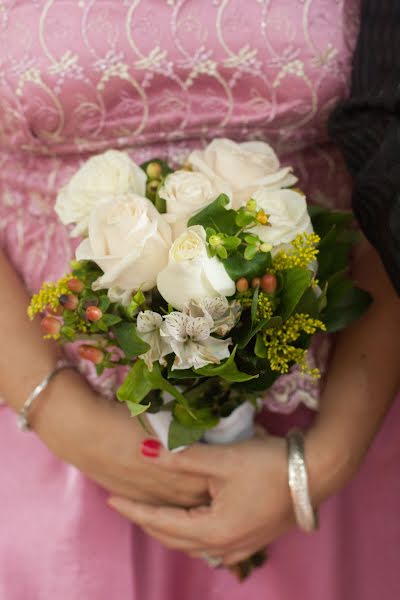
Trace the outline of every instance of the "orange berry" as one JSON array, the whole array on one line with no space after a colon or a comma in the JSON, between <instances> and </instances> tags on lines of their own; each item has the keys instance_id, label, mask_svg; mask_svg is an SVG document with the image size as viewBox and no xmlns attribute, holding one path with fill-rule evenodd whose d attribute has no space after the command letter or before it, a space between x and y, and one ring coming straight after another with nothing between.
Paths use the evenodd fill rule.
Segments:
<instances>
[{"instance_id":1,"label":"orange berry","mask_svg":"<svg viewBox=\"0 0 400 600\"><path fill-rule=\"evenodd\" d=\"M268 274L268 273L262 277L261 280L261 289L265 292L271 294L272 294L276 291L277 285L277 279L275 275L273 274Z\"/></svg>"},{"instance_id":2,"label":"orange berry","mask_svg":"<svg viewBox=\"0 0 400 600\"><path fill-rule=\"evenodd\" d=\"M96 347L84 344L84 345L79 346L78 351L79 356L83 359L87 360L97 365L101 363L104 359L104 355L103 351Z\"/></svg>"},{"instance_id":3,"label":"orange berry","mask_svg":"<svg viewBox=\"0 0 400 600\"><path fill-rule=\"evenodd\" d=\"M45 335L58 335L60 332L62 324L61 321L51 316L45 316L41 321L41 326L42 330Z\"/></svg>"},{"instance_id":4,"label":"orange berry","mask_svg":"<svg viewBox=\"0 0 400 600\"><path fill-rule=\"evenodd\" d=\"M54 316L60 316L63 314L64 310L63 306L60 304L56 307L55 308L49 304L46 307L46 312Z\"/></svg>"},{"instance_id":5,"label":"orange berry","mask_svg":"<svg viewBox=\"0 0 400 600\"><path fill-rule=\"evenodd\" d=\"M252 288L256 288L260 286L261 282L261 279L258 277L254 277L252 280L251 284Z\"/></svg>"},{"instance_id":6,"label":"orange berry","mask_svg":"<svg viewBox=\"0 0 400 600\"><path fill-rule=\"evenodd\" d=\"M103 314L100 308L96 306L92 305L86 308L85 315L86 313L86 318L91 321L97 321L101 319L103 315Z\"/></svg>"},{"instance_id":7,"label":"orange berry","mask_svg":"<svg viewBox=\"0 0 400 600\"><path fill-rule=\"evenodd\" d=\"M83 291L84 287L84 283L80 280L76 278L72 278L67 282L67 286L70 291L78 294Z\"/></svg>"},{"instance_id":8,"label":"orange berry","mask_svg":"<svg viewBox=\"0 0 400 600\"><path fill-rule=\"evenodd\" d=\"M249 284L246 278L242 277L236 283L236 288L239 293L242 293L248 290L249 286Z\"/></svg>"}]
</instances>

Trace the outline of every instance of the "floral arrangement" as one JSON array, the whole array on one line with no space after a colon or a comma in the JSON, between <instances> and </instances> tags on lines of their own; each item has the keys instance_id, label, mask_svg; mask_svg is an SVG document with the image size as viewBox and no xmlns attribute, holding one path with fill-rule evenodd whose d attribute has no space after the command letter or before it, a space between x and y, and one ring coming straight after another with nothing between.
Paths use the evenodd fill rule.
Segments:
<instances>
[{"instance_id":1,"label":"floral arrangement","mask_svg":"<svg viewBox=\"0 0 400 600\"><path fill-rule=\"evenodd\" d=\"M71 235L82 236L70 273L56 283L47 283L33 297L28 312L31 318L40 313L44 335L62 343L80 341L79 355L95 364L98 372L123 365L128 371L116 398L127 404L132 416L168 414L168 448L175 449L201 439L247 402L255 406L265 390L295 365L315 378L320 372L307 366L307 349L315 332L336 332L360 316L369 305L369 295L354 286L347 274L350 250L356 238L350 215L308 205L290 167L282 167L272 148L263 142L236 143L226 139L215 139L203 150L193 151L181 168L174 170L158 158L138 167L125 153L112 150L89 159L60 192L55 207L61 222L74 225Z\"/></svg>"}]
</instances>

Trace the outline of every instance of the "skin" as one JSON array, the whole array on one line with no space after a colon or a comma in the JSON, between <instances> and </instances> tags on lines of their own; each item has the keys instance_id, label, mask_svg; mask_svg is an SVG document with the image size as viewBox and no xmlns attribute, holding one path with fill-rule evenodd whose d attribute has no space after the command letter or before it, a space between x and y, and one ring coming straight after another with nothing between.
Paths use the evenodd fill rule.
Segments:
<instances>
[{"instance_id":1,"label":"skin","mask_svg":"<svg viewBox=\"0 0 400 600\"><path fill-rule=\"evenodd\" d=\"M203 553L222 558L225 565L232 565L267 545L294 526L294 519L287 479L287 453L285 440L263 434L250 441L221 447L197 445L179 454L170 454L164 451L156 459L147 459L148 464L156 464L163 470L201 475L207 479L211 501L203 506L187 509L172 507L157 507L141 502L133 502L121 497L110 497L109 505L170 548L179 549L196 557ZM393 289L374 250L364 242L354 260L353 275L359 285L373 294L373 302L367 314L338 336L324 391L322 395L319 416L306 435L305 452L311 499L315 507L342 488L355 475L369 448L392 402L399 385L398 357L400 352L400 301Z\"/></svg>"},{"instance_id":2,"label":"skin","mask_svg":"<svg viewBox=\"0 0 400 600\"><path fill-rule=\"evenodd\" d=\"M208 500L207 483L205 477L162 469L159 465L146 463L140 452L141 443L148 435L137 421L131 418L125 406L98 396L78 373L72 370L66 370L59 373L35 402L30 415L30 422L35 432L53 453L66 462L71 464L112 493L122 495L133 500L156 504L191 507ZM0 306L0 328L3 350L0 354L0 395L12 409L18 410L34 387L54 368L57 360L57 348L47 341L43 341L38 321L30 323L26 314L29 298L22 283L4 256L0 252Z\"/></svg>"}]
</instances>

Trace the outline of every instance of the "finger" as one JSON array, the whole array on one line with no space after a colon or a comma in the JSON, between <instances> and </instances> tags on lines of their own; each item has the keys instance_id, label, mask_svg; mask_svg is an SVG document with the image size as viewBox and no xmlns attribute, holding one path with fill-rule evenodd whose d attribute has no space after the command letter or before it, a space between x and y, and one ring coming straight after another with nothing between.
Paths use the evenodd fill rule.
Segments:
<instances>
[{"instance_id":1,"label":"finger","mask_svg":"<svg viewBox=\"0 0 400 600\"><path fill-rule=\"evenodd\" d=\"M158 456L154 456L150 458L145 458L146 461L150 461L171 471L190 473L208 477L213 476L221 476L225 474L230 463L230 458L234 448L228 445L223 447L215 445L195 444L190 447L178 452L171 452L165 449L160 449Z\"/></svg>"},{"instance_id":2,"label":"finger","mask_svg":"<svg viewBox=\"0 0 400 600\"><path fill-rule=\"evenodd\" d=\"M152 527L165 535L180 538L197 541L200 547L207 545L207 539L215 539L215 533L217 529L215 519L211 517L212 511L211 507L205 506L192 509L184 509L168 507L157 507L130 501L124 498L116 497L112 497L107 500L109 505L130 520L145 528Z\"/></svg>"},{"instance_id":3,"label":"finger","mask_svg":"<svg viewBox=\"0 0 400 600\"><path fill-rule=\"evenodd\" d=\"M170 549L177 550L184 552L190 555L194 554L198 555L202 554L199 545L192 540L183 539L167 535L151 527L141 528L150 536L165 546Z\"/></svg>"}]
</instances>

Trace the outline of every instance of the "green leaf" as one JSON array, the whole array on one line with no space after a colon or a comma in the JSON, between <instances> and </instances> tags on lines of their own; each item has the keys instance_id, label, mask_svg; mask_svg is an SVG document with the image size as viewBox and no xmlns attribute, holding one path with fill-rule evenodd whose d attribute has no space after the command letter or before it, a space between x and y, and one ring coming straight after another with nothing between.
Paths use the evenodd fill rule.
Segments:
<instances>
[{"instance_id":1,"label":"green leaf","mask_svg":"<svg viewBox=\"0 0 400 600\"><path fill-rule=\"evenodd\" d=\"M264 275L265 273L272 264L271 253L257 253L252 260L246 260L243 255L238 252L236 252L229 256L224 262L224 266L229 276L235 281L242 277L244 277L249 280L253 279L255 277Z\"/></svg>"},{"instance_id":2,"label":"green leaf","mask_svg":"<svg viewBox=\"0 0 400 600\"><path fill-rule=\"evenodd\" d=\"M327 289L327 306L322 312L320 317L326 325L328 332L336 332L343 329L363 315L371 304L372 300L371 296L366 292L355 286L351 280L347 278L343 278L343 274L339 274L333 278Z\"/></svg>"},{"instance_id":3,"label":"green leaf","mask_svg":"<svg viewBox=\"0 0 400 600\"><path fill-rule=\"evenodd\" d=\"M245 240L247 244L254 245L258 244L260 242L260 238L257 236L253 234L247 234L246 236L245 234L244 240Z\"/></svg>"},{"instance_id":4,"label":"green leaf","mask_svg":"<svg viewBox=\"0 0 400 600\"><path fill-rule=\"evenodd\" d=\"M282 324L282 318L278 316L274 316L269 319L263 319L242 338L238 344L238 349L244 349L255 335L261 331L278 327Z\"/></svg>"},{"instance_id":5,"label":"green leaf","mask_svg":"<svg viewBox=\"0 0 400 600\"><path fill-rule=\"evenodd\" d=\"M137 333L136 324L124 322L115 326L112 330L116 337L119 346L123 351L127 358L133 358L147 352L150 348L149 344L143 341Z\"/></svg>"},{"instance_id":6,"label":"green leaf","mask_svg":"<svg viewBox=\"0 0 400 600\"><path fill-rule=\"evenodd\" d=\"M142 360L138 360L132 367L122 384L117 391L117 397L120 402L128 402L136 404L140 404L143 399L154 389L151 381L147 378L148 368Z\"/></svg>"},{"instance_id":7,"label":"green leaf","mask_svg":"<svg viewBox=\"0 0 400 600\"><path fill-rule=\"evenodd\" d=\"M311 284L312 274L309 270L297 268L290 269L283 271L284 279L283 287L281 293L281 303L279 307L280 314L285 321L287 319L292 315L304 293Z\"/></svg>"},{"instance_id":8,"label":"green leaf","mask_svg":"<svg viewBox=\"0 0 400 600\"><path fill-rule=\"evenodd\" d=\"M121 322L122 319L119 316L110 314L104 314L101 320L107 327L111 327L116 324Z\"/></svg>"},{"instance_id":9,"label":"green leaf","mask_svg":"<svg viewBox=\"0 0 400 600\"><path fill-rule=\"evenodd\" d=\"M251 321L253 325L255 321L257 316L258 300L259 296L259 292L260 290L258 285L255 289L252 300L251 309Z\"/></svg>"},{"instance_id":10,"label":"green leaf","mask_svg":"<svg viewBox=\"0 0 400 600\"><path fill-rule=\"evenodd\" d=\"M145 304L146 300L144 295L142 291L138 289L138 291L132 298L126 310L128 317L133 318L134 315L138 308Z\"/></svg>"},{"instance_id":11,"label":"green leaf","mask_svg":"<svg viewBox=\"0 0 400 600\"><path fill-rule=\"evenodd\" d=\"M253 259L257 254L258 253L258 249L257 246L253 245L250 245L246 247L244 253L244 258L249 261Z\"/></svg>"},{"instance_id":12,"label":"green leaf","mask_svg":"<svg viewBox=\"0 0 400 600\"><path fill-rule=\"evenodd\" d=\"M132 417L136 417L142 413L147 411L151 404L138 404L134 402L126 401L126 403L130 412Z\"/></svg>"},{"instance_id":13,"label":"green leaf","mask_svg":"<svg viewBox=\"0 0 400 600\"><path fill-rule=\"evenodd\" d=\"M223 242L223 244L227 250L234 250L239 247L241 243L241 239L240 238L231 236L232 237L226 237Z\"/></svg>"},{"instance_id":14,"label":"green leaf","mask_svg":"<svg viewBox=\"0 0 400 600\"><path fill-rule=\"evenodd\" d=\"M266 358L267 354L266 348L263 337L261 335L257 335L254 350L255 355L260 358Z\"/></svg>"},{"instance_id":15,"label":"green leaf","mask_svg":"<svg viewBox=\"0 0 400 600\"><path fill-rule=\"evenodd\" d=\"M199 429L202 428L203 430L211 428L218 424L219 419L213 414L212 410L208 407L197 409L193 409L195 416L195 418L187 412L185 408L178 404L175 404L173 410L174 419L186 427Z\"/></svg>"},{"instance_id":16,"label":"green leaf","mask_svg":"<svg viewBox=\"0 0 400 600\"><path fill-rule=\"evenodd\" d=\"M210 227L228 235L235 235L239 230L239 228L236 224L236 211L225 208L230 202L229 198L224 194L220 194L217 199L191 218L188 222L188 226L199 225L203 226L206 229Z\"/></svg>"},{"instance_id":17,"label":"green leaf","mask_svg":"<svg viewBox=\"0 0 400 600\"><path fill-rule=\"evenodd\" d=\"M231 383L249 381L259 376L257 375L250 375L239 370L235 362L235 358L237 347L235 347L230 356L219 365L206 365L206 366L196 370L195 372L206 377L215 377L217 376Z\"/></svg>"},{"instance_id":18,"label":"green leaf","mask_svg":"<svg viewBox=\"0 0 400 600\"><path fill-rule=\"evenodd\" d=\"M216 248L216 252L218 256L221 260L223 260L227 259L228 255L228 253L225 247L223 246L219 246Z\"/></svg>"},{"instance_id":19,"label":"green leaf","mask_svg":"<svg viewBox=\"0 0 400 600\"><path fill-rule=\"evenodd\" d=\"M239 230L254 224L255 222L255 214L252 214L245 209L241 208L236 214L235 222Z\"/></svg>"},{"instance_id":20,"label":"green leaf","mask_svg":"<svg viewBox=\"0 0 400 600\"><path fill-rule=\"evenodd\" d=\"M168 446L169 450L173 450L182 446L189 446L201 439L205 432L204 428L187 427L183 425L174 419L173 419L170 425L168 437Z\"/></svg>"},{"instance_id":21,"label":"green leaf","mask_svg":"<svg viewBox=\"0 0 400 600\"><path fill-rule=\"evenodd\" d=\"M313 287L307 288L296 307L296 312L310 315L310 316L315 318L319 315L321 305L319 300Z\"/></svg>"},{"instance_id":22,"label":"green leaf","mask_svg":"<svg viewBox=\"0 0 400 600\"><path fill-rule=\"evenodd\" d=\"M100 295L99 307L104 314L108 309L110 305L110 301L108 297L109 296L103 295L101 297Z\"/></svg>"}]
</instances>

